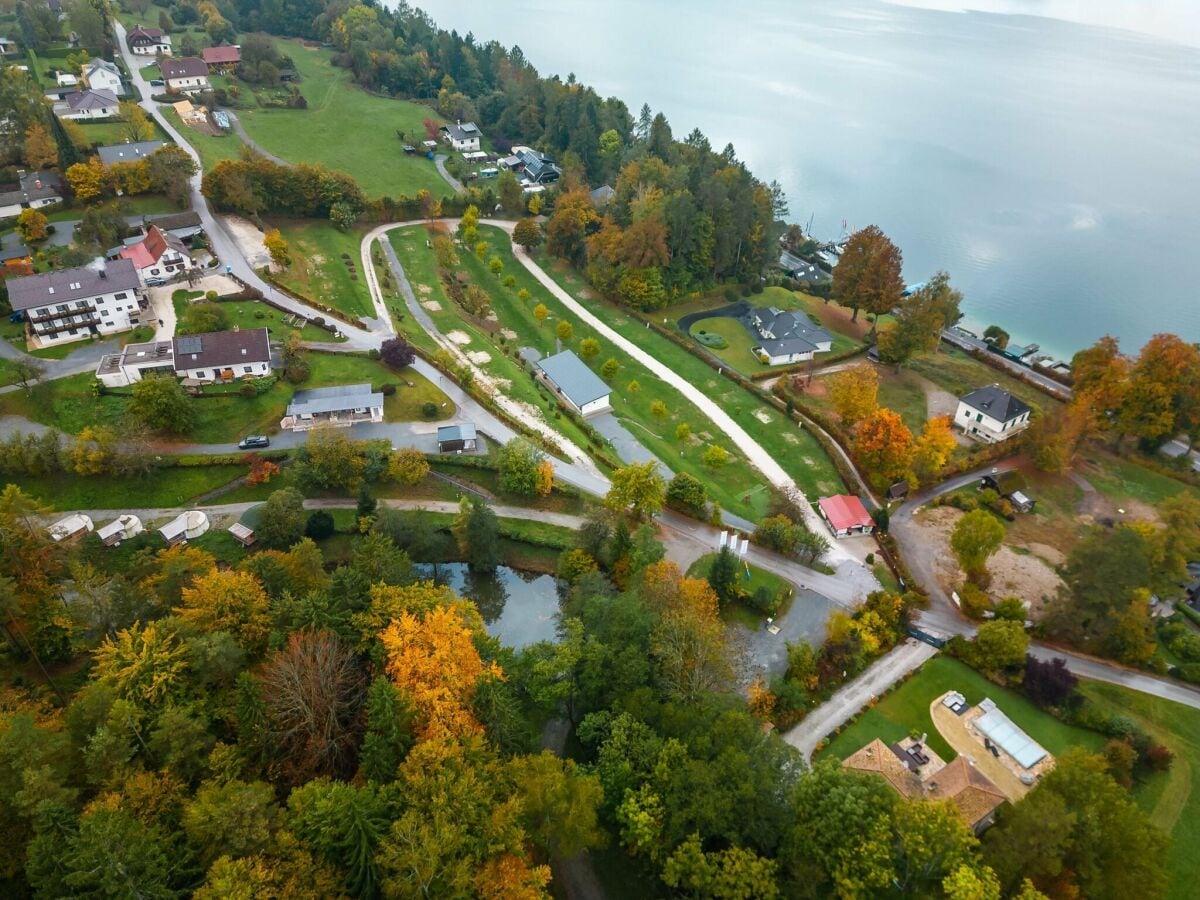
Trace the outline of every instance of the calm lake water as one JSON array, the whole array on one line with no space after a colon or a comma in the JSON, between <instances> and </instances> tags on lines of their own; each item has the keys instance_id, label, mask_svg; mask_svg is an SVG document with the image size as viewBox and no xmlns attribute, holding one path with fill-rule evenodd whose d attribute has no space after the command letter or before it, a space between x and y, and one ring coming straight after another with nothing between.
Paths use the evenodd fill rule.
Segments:
<instances>
[{"instance_id":1,"label":"calm lake water","mask_svg":"<svg viewBox=\"0 0 1200 900\"><path fill-rule=\"evenodd\" d=\"M781 181L790 199L792 217L826 239L875 222L904 250L906 279L914 283L943 267L966 294L967 325L1003 324L1019 342L1037 341L1046 351L1065 356L1110 332L1133 351L1158 330L1200 341L1200 227L1200 3L1195 0L973 0L910 0L909 5L875 0L744 0L736 4L714 0L511 0L417 0L441 25L520 47L543 74L572 72L604 94L623 98L635 114L644 101L667 114L678 137L699 126L717 148L730 141L760 179ZM964 4L991 11L962 12Z\"/></svg>"},{"instance_id":2,"label":"calm lake water","mask_svg":"<svg viewBox=\"0 0 1200 900\"><path fill-rule=\"evenodd\" d=\"M501 566L491 576L472 573L464 563L445 563L437 566L437 581L448 585L461 595L474 601L479 608L488 633L500 639L503 644L518 649L543 640L555 641L559 603L556 579L552 576L525 572ZM428 574L429 566L421 566L423 570Z\"/></svg>"}]
</instances>

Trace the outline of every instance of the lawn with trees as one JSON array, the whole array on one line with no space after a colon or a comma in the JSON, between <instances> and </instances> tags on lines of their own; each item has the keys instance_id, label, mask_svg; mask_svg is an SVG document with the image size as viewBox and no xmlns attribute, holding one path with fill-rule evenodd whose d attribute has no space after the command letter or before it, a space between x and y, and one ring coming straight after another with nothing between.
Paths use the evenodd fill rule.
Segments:
<instances>
[{"instance_id":1,"label":"lawn with trees","mask_svg":"<svg viewBox=\"0 0 1200 900\"><path fill-rule=\"evenodd\" d=\"M276 219L270 223L279 230L289 246L292 263L273 276L276 281L294 293L323 306L331 306L353 319L373 316L375 311L365 273L361 271L361 241L366 229L358 228L342 231L327 221Z\"/></svg>"}]
</instances>

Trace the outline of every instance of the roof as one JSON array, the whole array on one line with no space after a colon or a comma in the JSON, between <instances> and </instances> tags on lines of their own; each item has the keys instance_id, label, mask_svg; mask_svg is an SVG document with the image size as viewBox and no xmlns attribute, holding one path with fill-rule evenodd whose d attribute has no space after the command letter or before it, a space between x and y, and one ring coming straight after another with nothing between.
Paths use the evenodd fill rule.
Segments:
<instances>
[{"instance_id":1,"label":"roof","mask_svg":"<svg viewBox=\"0 0 1200 900\"><path fill-rule=\"evenodd\" d=\"M986 711L975 720L976 728L1028 770L1048 755L1047 751L1031 738L989 699L985 699L979 706Z\"/></svg>"},{"instance_id":2,"label":"roof","mask_svg":"<svg viewBox=\"0 0 1200 900\"><path fill-rule=\"evenodd\" d=\"M28 258L32 255L32 251L25 245L19 244L8 248L0 248L0 262L8 262L8 261Z\"/></svg>"},{"instance_id":3,"label":"roof","mask_svg":"<svg viewBox=\"0 0 1200 900\"><path fill-rule=\"evenodd\" d=\"M475 425L471 423L462 423L453 425L439 426L437 430L437 439L439 443L463 440L475 440L477 436Z\"/></svg>"},{"instance_id":4,"label":"roof","mask_svg":"<svg viewBox=\"0 0 1200 900\"><path fill-rule=\"evenodd\" d=\"M161 140L144 141L119 144L99 147L97 151L100 161L106 165L122 162L136 161L147 157L166 144Z\"/></svg>"},{"instance_id":5,"label":"roof","mask_svg":"<svg viewBox=\"0 0 1200 900\"><path fill-rule=\"evenodd\" d=\"M186 256L189 255L187 249L177 237L160 229L157 225L151 225L145 237L140 241L125 247L120 252L120 257L132 260L139 269L147 268L155 264L169 248Z\"/></svg>"},{"instance_id":6,"label":"roof","mask_svg":"<svg viewBox=\"0 0 1200 900\"><path fill-rule=\"evenodd\" d=\"M920 780L890 747L877 737L843 761L842 767L850 770L882 776L896 791L906 798L915 799L922 796L922 789Z\"/></svg>"},{"instance_id":7,"label":"roof","mask_svg":"<svg viewBox=\"0 0 1200 900\"><path fill-rule=\"evenodd\" d=\"M96 534L103 540L122 534L128 530L141 531L141 520L136 515L128 514L123 514L97 530Z\"/></svg>"},{"instance_id":8,"label":"roof","mask_svg":"<svg viewBox=\"0 0 1200 900\"><path fill-rule=\"evenodd\" d=\"M81 67L85 75L89 72L99 69L106 71L118 77L121 75L119 68L112 62L99 58L95 58L90 60Z\"/></svg>"},{"instance_id":9,"label":"roof","mask_svg":"<svg viewBox=\"0 0 1200 900\"><path fill-rule=\"evenodd\" d=\"M17 189L0 193L0 206L18 205L62 196L62 182L58 175L52 172L44 171L38 171L30 173L25 173L20 176Z\"/></svg>"},{"instance_id":10,"label":"roof","mask_svg":"<svg viewBox=\"0 0 1200 900\"><path fill-rule=\"evenodd\" d=\"M477 125L472 122L462 123L442 125L440 130L446 132L453 140L460 141L476 140L481 137L481 133Z\"/></svg>"},{"instance_id":11,"label":"roof","mask_svg":"<svg viewBox=\"0 0 1200 900\"><path fill-rule=\"evenodd\" d=\"M930 799L952 801L970 825L975 825L1007 800L1006 795L962 755L928 777L925 783Z\"/></svg>"},{"instance_id":12,"label":"roof","mask_svg":"<svg viewBox=\"0 0 1200 900\"><path fill-rule=\"evenodd\" d=\"M975 390L960 399L962 403L1001 422L1008 422L1032 411L1028 404L994 384Z\"/></svg>"},{"instance_id":13,"label":"roof","mask_svg":"<svg viewBox=\"0 0 1200 900\"><path fill-rule=\"evenodd\" d=\"M752 330L757 333L762 348L770 356L817 352L821 343L832 342L832 337L826 330L812 324L806 314L771 307L766 309L755 309L749 314L748 321Z\"/></svg>"},{"instance_id":14,"label":"roof","mask_svg":"<svg viewBox=\"0 0 1200 900\"><path fill-rule=\"evenodd\" d=\"M609 185L605 184L589 192L593 204L600 205L606 204L610 200L616 195L615 189Z\"/></svg>"},{"instance_id":15,"label":"roof","mask_svg":"<svg viewBox=\"0 0 1200 900\"><path fill-rule=\"evenodd\" d=\"M271 355L267 328L224 331L174 337L172 341L176 373L199 368L218 368L260 362L269 362Z\"/></svg>"},{"instance_id":16,"label":"roof","mask_svg":"<svg viewBox=\"0 0 1200 900\"><path fill-rule=\"evenodd\" d=\"M182 117L186 117L190 115L194 112L194 107L191 101L185 99L172 104L175 111Z\"/></svg>"},{"instance_id":17,"label":"roof","mask_svg":"<svg viewBox=\"0 0 1200 900\"><path fill-rule=\"evenodd\" d=\"M226 44L218 46L206 48L202 50L201 56L204 62L209 65L233 63L240 62L240 48Z\"/></svg>"},{"instance_id":18,"label":"roof","mask_svg":"<svg viewBox=\"0 0 1200 900\"><path fill-rule=\"evenodd\" d=\"M165 42L162 30L156 28L139 25L127 33L127 41L131 46L138 43L161 43Z\"/></svg>"},{"instance_id":19,"label":"roof","mask_svg":"<svg viewBox=\"0 0 1200 900\"><path fill-rule=\"evenodd\" d=\"M159 67L163 78L168 81L178 78L190 78L208 76L208 67L204 60L196 57L173 57L162 60Z\"/></svg>"},{"instance_id":20,"label":"roof","mask_svg":"<svg viewBox=\"0 0 1200 900\"><path fill-rule=\"evenodd\" d=\"M92 520L87 516L79 513L69 515L49 526L48 530L54 540L59 541L69 538L81 532L93 530Z\"/></svg>"},{"instance_id":21,"label":"roof","mask_svg":"<svg viewBox=\"0 0 1200 900\"><path fill-rule=\"evenodd\" d=\"M206 514L199 510L189 510L182 513L159 529L160 534L169 542L173 542L185 536L191 531L197 536L204 533L208 528L209 524Z\"/></svg>"},{"instance_id":22,"label":"roof","mask_svg":"<svg viewBox=\"0 0 1200 900\"><path fill-rule=\"evenodd\" d=\"M560 170L553 160L541 153L525 148L518 150L514 147L514 153L520 160L524 168L524 173L530 181L537 182L546 172L554 172L561 174Z\"/></svg>"},{"instance_id":23,"label":"roof","mask_svg":"<svg viewBox=\"0 0 1200 900\"><path fill-rule=\"evenodd\" d=\"M835 529L839 531L857 526L872 527L874 522L866 508L858 497L851 495L837 495L820 498L818 502L822 512L826 518Z\"/></svg>"},{"instance_id":24,"label":"roof","mask_svg":"<svg viewBox=\"0 0 1200 900\"><path fill-rule=\"evenodd\" d=\"M370 384L364 383L300 391L296 392L285 414L289 416L311 415L342 411L350 409L382 407L384 402L383 393L373 392Z\"/></svg>"},{"instance_id":25,"label":"roof","mask_svg":"<svg viewBox=\"0 0 1200 900\"><path fill-rule=\"evenodd\" d=\"M168 231L182 229L199 228L203 225L199 213L192 210L159 216L154 216L150 221L161 229Z\"/></svg>"},{"instance_id":26,"label":"roof","mask_svg":"<svg viewBox=\"0 0 1200 900\"><path fill-rule=\"evenodd\" d=\"M1005 496L1021 490L1026 487L1026 481L1024 475L1018 470L1008 470L997 473L985 475L984 482L989 480L995 484L998 493Z\"/></svg>"},{"instance_id":27,"label":"roof","mask_svg":"<svg viewBox=\"0 0 1200 900\"><path fill-rule=\"evenodd\" d=\"M119 102L115 93L108 89L85 89L87 90L72 92L64 98L67 104L72 111L99 109L112 106L117 106Z\"/></svg>"},{"instance_id":28,"label":"roof","mask_svg":"<svg viewBox=\"0 0 1200 900\"><path fill-rule=\"evenodd\" d=\"M598 376L572 351L567 350L537 362L538 367L576 407L581 407L611 394L611 388Z\"/></svg>"},{"instance_id":29,"label":"roof","mask_svg":"<svg viewBox=\"0 0 1200 900\"><path fill-rule=\"evenodd\" d=\"M88 266L58 270L42 274L13 279L7 282L11 307L15 312L35 307L63 303L113 292L136 289L139 285L138 275L133 263L127 260L119 259Z\"/></svg>"}]
</instances>

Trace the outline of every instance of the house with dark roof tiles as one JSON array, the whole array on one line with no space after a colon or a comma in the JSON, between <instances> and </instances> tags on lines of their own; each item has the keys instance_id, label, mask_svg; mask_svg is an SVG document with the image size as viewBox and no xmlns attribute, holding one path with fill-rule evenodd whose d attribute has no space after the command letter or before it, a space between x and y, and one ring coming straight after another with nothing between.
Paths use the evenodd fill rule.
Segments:
<instances>
[{"instance_id":1,"label":"house with dark roof tiles","mask_svg":"<svg viewBox=\"0 0 1200 900\"><path fill-rule=\"evenodd\" d=\"M766 309L754 308L742 318L743 325L758 344L752 351L767 365L783 365L811 360L816 353L829 352L832 346L832 336L822 328L814 325L803 312L786 311L771 307Z\"/></svg>"},{"instance_id":2,"label":"house with dark roof tiles","mask_svg":"<svg viewBox=\"0 0 1200 900\"><path fill-rule=\"evenodd\" d=\"M965 434L973 439L987 443L995 443L1007 440L1024 430L1029 424L1032 407L1009 392L994 384L975 390L959 399L954 421Z\"/></svg>"},{"instance_id":3,"label":"house with dark roof tiles","mask_svg":"<svg viewBox=\"0 0 1200 900\"><path fill-rule=\"evenodd\" d=\"M136 55L150 56L161 55L169 56L171 52L171 37L160 29L139 25L127 32L126 41L129 50Z\"/></svg>"}]
</instances>

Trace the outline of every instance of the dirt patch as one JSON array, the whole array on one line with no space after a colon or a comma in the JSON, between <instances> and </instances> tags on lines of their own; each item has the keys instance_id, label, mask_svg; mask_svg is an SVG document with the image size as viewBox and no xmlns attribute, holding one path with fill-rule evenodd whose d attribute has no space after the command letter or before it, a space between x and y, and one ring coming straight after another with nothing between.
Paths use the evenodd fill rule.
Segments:
<instances>
[{"instance_id":1,"label":"dirt patch","mask_svg":"<svg viewBox=\"0 0 1200 900\"><path fill-rule=\"evenodd\" d=\"M485 351L474 351L468 353L468 356L473 363L480 365L490 362L491 358L490 354Z\"/></svg>"},{"instance_id":2,"label":"dirt patch","mask_svg":"<svg viewBox=\"0 0 1200 900\"><path fill-rule=\"evenodd\" d=\"M1066 559L1066 555L1056 548L1046 544L1038 542L1033 542L1023 545L1032 553L1043 560L1050 565L1055 566L1062 565Z\"/></svg>"},{"instance_id":3,"label":"dirt patch","mask_svg":"<svg viewBox=\"0 0 1200 900\"><path fill-rule=\"evenodd\" d=\"M433 300L435 301L426 301L421 303L422 307L431 312L436 312L441 311L442 307L439 301Z\"/></svg>"},{"instance_id":4,"label":"dirt patch","mask_svg":"<svg viewBox=\"0 0 1200 900\"><path fill-rule=\"evenodd\" d=\"M514 330L507 328L502 328L500 334L507 340L515 340L518 338L518 334Z\"/></svg>"},{"instance_id":5,"label":"dirt patch","mask_svg":"<svg viewBox=\"0 0 1200 900\"><path fill-rule=\"evenodd\" d=\"M237 216L224 216L223 218L240 252L247 260L253 268L258 269L265 265L271 265L270 255L263 242L263 233L248 220Z\"/></svg>"},{"instance_id":6,"label":"dirt patch","mask_svg":"<svg viewBox=\"0 0 1200 900\"><path fill-rule=\"evenodd\" d=\"M760 408L754 412L754 417L759 421L765 424L769 424L773 421L773 417L765 410Z\"/></svg>"},{"instance_id":7,"label":"dirt patch","mask_svg":"<svg viewBox=\"0 0 1200 900\"><path fill-rule=\"evenodd\" d=\"M432 293L432 289L430 285L424 284L417 284L415 287L417 293L423 296L427 296Z\"/></svg>"},{"instance_id":8,"label":"dirt patch","mask_svg":"<svg viewBox=\"0 0 1200 900\"><path fill-rule=\"evenodd\" d=\"M799 445L800 441L799 437L795 434L790 432L783 433L783 439L787 442L794 445Z\"/></svg>"},{"instance_id":9,"label":"dirt patch","mask_svg":"<svg viewBox=\"0 0 1200 900\"><path fill-rule=\"evenodd\" d=\"M471 337L467 334L459 330L455 330L446 334L447 339L460 346L469 344L471 341Z\"/></svg>"},{"instance_id":10,"label":"dirt patch","mask_svg":"<svg viewBox=\"0 0 1200 900\"><path fill-rule=\"evenodd\" d=\"M957 412L958 400L955 396L926 378L914 374L913 377L924 391L926 396L927 414L928 418L933 418L939 416L948 416L953 418Z\"/></svg>"}]
</instances>

